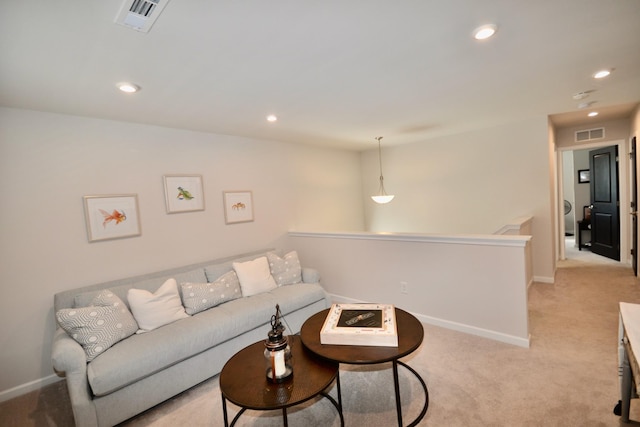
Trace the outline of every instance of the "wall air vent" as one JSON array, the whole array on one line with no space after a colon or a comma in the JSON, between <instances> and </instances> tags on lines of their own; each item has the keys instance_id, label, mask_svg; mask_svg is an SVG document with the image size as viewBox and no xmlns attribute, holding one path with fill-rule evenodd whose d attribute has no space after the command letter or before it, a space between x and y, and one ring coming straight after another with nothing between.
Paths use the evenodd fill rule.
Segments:
<instances>
[{"instance_id":1,"label":"wall air vent","mask_svg":"<svg viewBox=\"0 0 640 427\"><path fill-rule=\"evenodd\" d=\"M150 29L170 0L125 0L115 20L116 23L135 30L141 32L147 33Z\"/></svg>"},{"instance_id":2,"label":"wall air vent","mask_svg":"<svg viewBox=\"0 0 640 427\"><path fill-rule=\"evenodd\" d=\"M600 139L604 138L605 134L605 128L597 128L595 129L583 130L575 132L575 142L582 142Z\"/></svg>"}]
</instances>

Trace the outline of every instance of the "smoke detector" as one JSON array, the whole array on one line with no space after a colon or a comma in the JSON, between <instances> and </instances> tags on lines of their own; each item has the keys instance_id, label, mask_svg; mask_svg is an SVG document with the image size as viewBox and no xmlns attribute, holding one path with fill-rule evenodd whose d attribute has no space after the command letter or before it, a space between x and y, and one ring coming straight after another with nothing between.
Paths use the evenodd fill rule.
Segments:
<instances>
[{"instance_id":1,"label":"smoke detector","mask_svg":"<svg viewBox=\"0 0 640 427\"><path fill-rule=\"evenodd\" d=\"M125 0L115 20L116 23L140 32L148 32L170 0Z\"/></svg>"},{"instance_id":2,"label":"smoke detector","mask_svg":"<svg viewBox=\"0 0 640 427\"><path fill-rule=\"evenodd\" d=\"M573 97L574 100L580 100L584 99L588 97L591 91L583 91L574 94Z\"/></svg>"}]
</instances>

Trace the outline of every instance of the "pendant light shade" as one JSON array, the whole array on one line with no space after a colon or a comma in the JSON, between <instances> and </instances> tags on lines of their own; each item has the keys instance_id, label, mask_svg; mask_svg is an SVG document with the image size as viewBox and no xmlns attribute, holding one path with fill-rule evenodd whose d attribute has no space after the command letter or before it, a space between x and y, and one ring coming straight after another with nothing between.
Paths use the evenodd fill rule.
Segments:
<instances>
[{"instance_id":1,"label":"pendant light shade","mask_svg":"<svg viewBox=\"0 0 640 427\"><path fill-rule=\"evenodd\" d=\"M378 140L379 158L380 175L379 178L379 186L378 193L371 197L373 201L380 204L384 204L388 203L394 199L395 195L388 195L385 190L384 185L384 180L382 171L381 148L381 142L382 137L376 137L377 142Z\"/></svg>"}]
</instances>

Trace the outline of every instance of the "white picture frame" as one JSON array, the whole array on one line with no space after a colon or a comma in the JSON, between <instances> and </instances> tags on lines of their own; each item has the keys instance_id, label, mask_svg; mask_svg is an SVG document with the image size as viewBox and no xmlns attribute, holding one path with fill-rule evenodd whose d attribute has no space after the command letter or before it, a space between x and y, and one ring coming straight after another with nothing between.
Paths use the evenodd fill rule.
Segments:
<instances>
[{"instance_id":1,"label":"white picture frame","mask_svg":"<svg viewBox=\"0 0 640 427\"><path fill-rule=\"evenodd\" d=\"M198 211L202 211L205 209L204 200L203 184L201 175L163 175L164 182L166 210L168 214Z\"/></svg>"},{"instance_id":2,"label":"white picture frame","mask_svg":"<svg viewBox=\"0 0 640 427\"><path fill-rule=\"evenodd\" d=\"M83 196L88 241L92 242L141 236L141 229L137 194L121 194L119 195L95 195Z\"/></svg>"},{"instance_id":3,"label":"white picture frame","mask_svg":"<svg viewBox=\"0 0 640 427\"><path fill-rule=\"evenodd\" d=\"M223 198L225 218L225 223L230 224L241 223L254 221L254 217L252 195L252 191L223 191Z\"/></svg>"}]
</instances>

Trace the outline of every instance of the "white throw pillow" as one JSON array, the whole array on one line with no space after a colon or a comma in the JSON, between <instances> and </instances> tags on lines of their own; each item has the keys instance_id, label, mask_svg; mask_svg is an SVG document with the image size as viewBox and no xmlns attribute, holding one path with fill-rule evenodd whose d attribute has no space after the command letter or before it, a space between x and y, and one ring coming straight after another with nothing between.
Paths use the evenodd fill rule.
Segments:
<instances>
[{"instance_id":1,"label":"white throw pillow","mask_svg":"<svg viewBox=\"0 0 640 427\"><path fill-rule=\"evenodd\" d=\"M172 278L166 281L155 293L139 289L129 289L127 297L131 311L139 326L137 333L147 332L180 319L189 317L182 305L178 289L176 280Z\"/></svg>"},{"instance_id":2,"label":"white throw pillow","mask_svg":"<svg viewBox=\"0 0 640 427\"><path fill-rule=\"evenodd\" d=\"M239 279L243 297L249 296L269 291L277 287L276 283L271 274L267 258L263 256L254 260L240 263L233 261L233 267Z\"/></svg>"}]
</instances>

